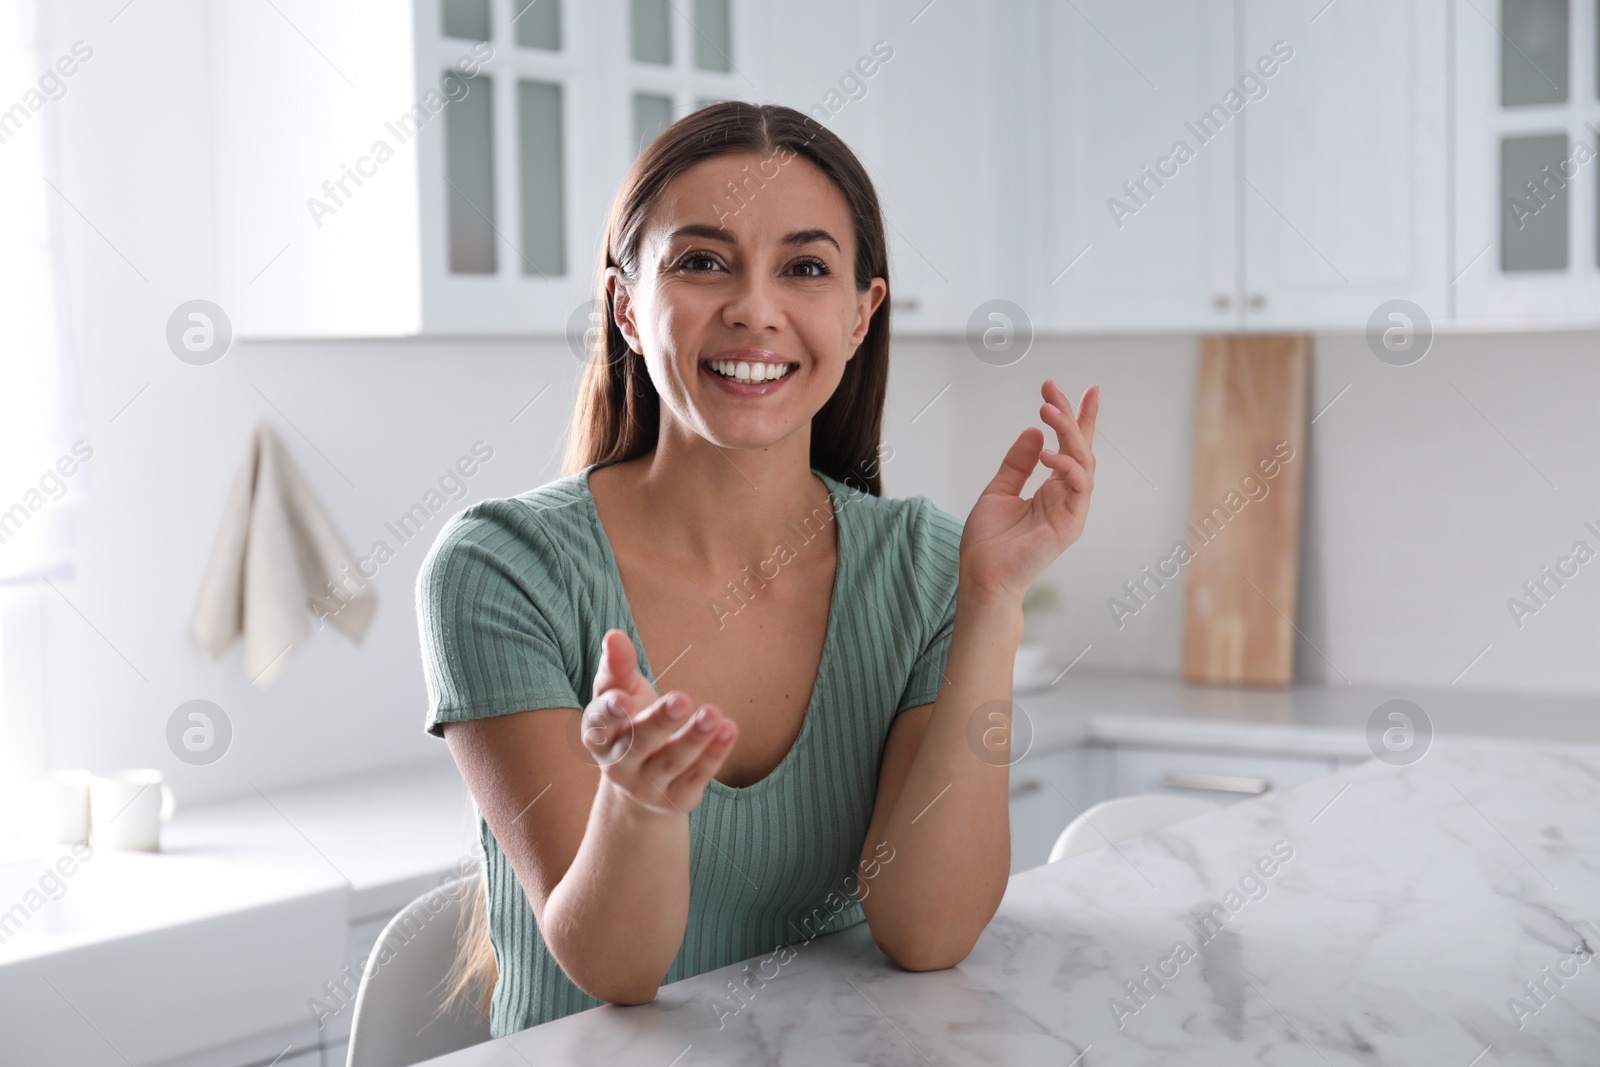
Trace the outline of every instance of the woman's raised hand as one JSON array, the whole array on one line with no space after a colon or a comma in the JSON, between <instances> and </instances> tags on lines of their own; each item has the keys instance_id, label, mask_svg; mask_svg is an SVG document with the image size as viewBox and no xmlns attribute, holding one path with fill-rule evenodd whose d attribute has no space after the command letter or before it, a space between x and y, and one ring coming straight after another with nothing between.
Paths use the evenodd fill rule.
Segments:
<instances>
[{"instance_id":1,"label":"woman's raised hand","mask_svg":"<svg viewBox=\"0 0 1600 1067\"><path fill-rule=\"evenodd\" d=\"M691 716L692 703L686 694L674 690L658 697L653 686L638 672L635 648L625 632L613 629L603 636L601 661L593 687L594 697L583 713L582 744L599 765L605 782L642 807L661 814L685 814L699 804L705 787L729 754L737 737L737 726L708 704Z\"/></svg>"},{"instance_id":2,"label":"woman's raised hand","mask_svg":"<svg viewBox=\"0 0 1600 1067\"><path fill-rule=\"evenodd\" d=\"M1043 570L1080 536L1087 516L1095 466L1092 443L1099 406L1099 386L1092 386L1085 392L1076 416L1064 392L1050 379L1042 385L1041 418L1055 431L1058 450L1043 449L1044 434L1034 426L1024 429L1009 449L996 476L984 490L965 522L960 551L962 583L970 582L980 595L1020 599ZM1052 472L1028 500L1019 496L1026 482L1041 461Z\"/></svg>"}]
</instances>

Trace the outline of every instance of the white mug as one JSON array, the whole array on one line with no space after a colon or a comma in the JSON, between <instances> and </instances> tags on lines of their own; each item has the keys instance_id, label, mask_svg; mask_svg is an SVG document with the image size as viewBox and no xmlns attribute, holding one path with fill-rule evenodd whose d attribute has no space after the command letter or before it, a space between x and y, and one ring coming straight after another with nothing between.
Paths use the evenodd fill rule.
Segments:
<instances>
[{"instance_id":1,"label":"white mug","mask_svg":"<svg viewBox=\"0 0 1600 1067\"><path fill-rule=\"evenodd\" d=\"M159 851L160 827L171 818L175 808L175 798L160 771L152 769L133 769L93 777L90 782L91 843L95 846L144 851Z\"/></svg>"},{"instance_id":2,"label":"white mug","mask_svg":"<svg viewBox=\"0 0 1600 1067\"><path fill-rule=\"evenodd\" d=\"M87 843L90 832L89 799L90 774L83 770L60 770L25 779L19 782L21 819L20 830L28 839L63 844Z\"/></svg>"}]
</instances>

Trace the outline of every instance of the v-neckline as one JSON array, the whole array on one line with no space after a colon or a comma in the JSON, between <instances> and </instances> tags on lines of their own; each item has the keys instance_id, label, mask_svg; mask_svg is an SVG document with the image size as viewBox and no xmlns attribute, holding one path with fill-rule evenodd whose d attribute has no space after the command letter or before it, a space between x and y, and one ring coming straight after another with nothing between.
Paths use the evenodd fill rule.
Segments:
<instances>
[{"instance_id":1,"label":"v-neckline","mask_svg":"<svg viewBox=\"0 0 1600 1067\"><path fill-rule=\"evenodd\" d=\"M731 786L712 777L705 788L713 794L731 798L761 794L788 774L800 750L814 731L815 707L824 685L825 672L831 668L841 608L840 589L845 588L844 575L848 558L844 513L849 510L841 506L839 482L819 470L811 467L812 472L822 479L829 492L836 530L836 563L821 658L799 731L794 742L776 766L763 777L747 786ZM610 541L599 515L589 482L591 472L606 464L592 463L576 476L586 502L592 529L607 561L610 578L626 617L629 635L639 655L642 672L654 688L656 677L641 638Z\"/></svg>"}]
</instances>

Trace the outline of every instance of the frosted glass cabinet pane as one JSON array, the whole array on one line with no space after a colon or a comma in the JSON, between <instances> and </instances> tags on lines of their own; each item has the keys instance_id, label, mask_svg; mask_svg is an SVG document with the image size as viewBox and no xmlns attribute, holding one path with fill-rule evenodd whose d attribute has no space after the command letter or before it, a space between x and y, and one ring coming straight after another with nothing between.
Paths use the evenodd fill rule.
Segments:
<instances>
[{"instance_id":1,"label":"frosted glass cabinet pane","mask_svg":"<svg viewBox=\"0 0 1600 1067\"><path fill-rule=\"evenodd\" d=\"M1562 177L1561 168L1569 153L1565 134L1507 137L1501 143L1501 269L1506 272L1566 269L1568 265L1568 181Z\"/></svg>"},{"instance_id":2,"label":"frosted glass cabinet pane","mask_svg":"<svg viewBox=\"0 0 1600 1067\"><path fill-rule=\"evenodd\" d=\"M516 42L518 46L553 51L561 50L560 0L513 0L513 22Z\"/></svg>"},{"instance_id":3,"label":"frosted glass cabinet pane","mask_svg":"<svg viewBox=\"0 0 1600 1067\"><path fill-rule=\"evenodd\" d=\"M564 156L562 114L562 87L558 84L524 80L518 83L519 160L523 274L557 277L566 273L564 229L565 204L564 191Z\"/></svg>"},{"instance_id":4,"label":"frosted glass cabinet pane","mask_svg":"<svg viewBox=\"0 0 1600 1067\"><path fill-rule=\"evenodd\" d=\"M1560 103L1568 99L1568 60L1570 37L1569 0L1501 0L1501 105L1507 107Z\"/></svg>"},{"instance_id":5,"label":"frosted glass cabinet pane","mask_svg":"<svg viewBox=\"0 0 1600 1067\"><path fill-rule=\"evenodd\" d=\"M634 129L636 152L640 151L672 122L672 99L667 95L637 92L633 96Z\"/></svg>"},{"instance_id":6,"label":"frosted glass cabinet pane","mask_svg":"<svg viewBox=\"0 0 1600 1067\"><path fill-rule=\"evenodd\" d=\"M694 0L693 7L694 47L694 66L701 70L726 72L731 70L731 55L732 49L730 11L730 0Z\"/></svg>"},{"instance_id":7,"label":"frosted glass cabinet pane","mask_svg":"<svg viewBox=\"0 0 1600 1067\"><path fill-rule=\"evenodd\" d=\"M449 37L483 41L489 40L490 30L488 0L441 0L443 34Z\"/></svg>"},{"instance_id":8,"label":"frosted glass cabinet pane","mask_svg":"<svg viewBox=\"0 0 1600 1067\"><path fill-rule=\"evenodd\" d=\"M450 270L454 273L495 273L496 265L494 225L492 79L482 75L470 77L451 71L450 76L462 78L469 91L450 105L446 112L446 175L448 183L448 213Z\"/></svg>"},{"instance_id":9,"label":"frosted glass cabinet pane","mask_svg":"<svg viewBox=\"0 0 1600 1067\"><path fill-rule=\"evenodd\" d=\"M670 8L669 0L631 0L631 29L632 57L636 62L667 65L671 65Z\"/></svg>"}]
</instances>

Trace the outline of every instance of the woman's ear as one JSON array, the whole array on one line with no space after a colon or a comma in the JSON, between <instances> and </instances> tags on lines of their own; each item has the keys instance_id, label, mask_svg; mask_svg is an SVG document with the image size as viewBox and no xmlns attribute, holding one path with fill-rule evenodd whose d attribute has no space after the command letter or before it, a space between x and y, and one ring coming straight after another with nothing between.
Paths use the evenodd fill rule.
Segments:
<instances>
[{"instance_id":1,"label":"woman's ear","mask_svg":"<svg viewBox=\"0 0 1600 1067\"><path fill-rule=\"evenodd\" d=\"M857 293L858 303L858 316L855 328L852 332L850 344L850 354L847 359L852 358L870 328L872 317L884 299L887 291L887 283L883 278L874 277L867 290Z\"/></svg>"},{"instance_id":2,"label":"woman's ear","mask_svg":"<svg viewBox=\"0 0 1600 1067\"><path fill-rule=\"evenodd\" d=\"M617 325L629 347L636 354L640 354L642 349L633 312L632 293L618 267L608 267L606 271L606 286Z\"/></svg>"}]
</instances>

